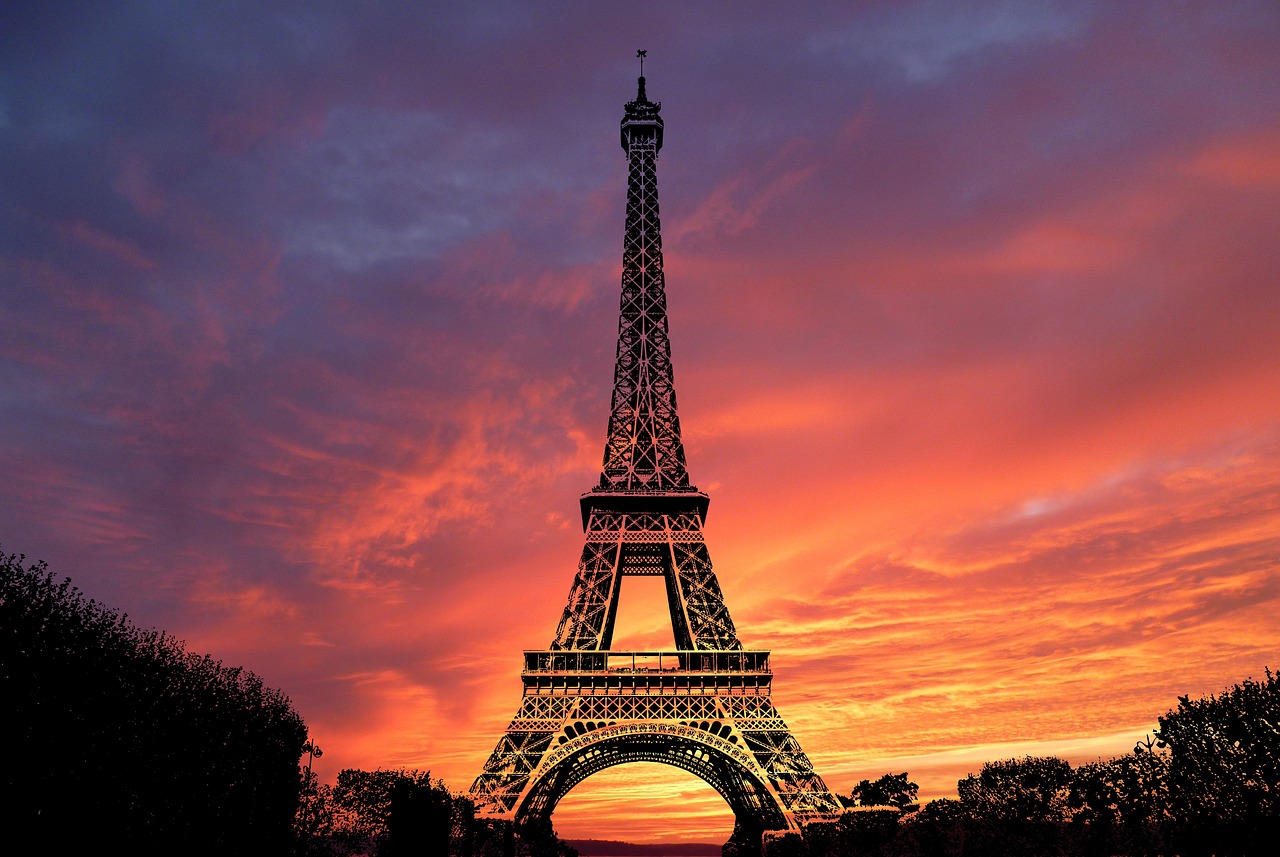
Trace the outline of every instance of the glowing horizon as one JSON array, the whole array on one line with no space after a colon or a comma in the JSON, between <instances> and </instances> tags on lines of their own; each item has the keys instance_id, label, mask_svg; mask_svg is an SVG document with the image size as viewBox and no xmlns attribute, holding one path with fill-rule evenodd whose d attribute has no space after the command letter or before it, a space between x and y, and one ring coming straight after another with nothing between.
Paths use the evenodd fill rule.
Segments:
<instances>
[{"instance_id":1,"label":"glowing horizon","mask_svg":"<svg viewBox=\"0 0 1280 857\"><path fill-rule=\"evenodd\" d=\"M711 498L706 543L744 646L772 650L777 708L833 791L905 769L931 800L989 759L1054 753L1075 764L1128 751L1183 694L1205 695L1280 664L1280 348L1280 60L1280 15L1266 3L1192 6L1175 15L1096 4L816 5L804 16L762 5L627 10L557 2L431 10L389 1L359 17L320 7L159 11L145 6L16 13L0 53L1 293L0 459L9 489L0 501L0 548L36 559L143 627L159 627L288 693L324 752L315 769L328 782L343 768L420 768L465 791L519 702L521 653L552 639L582 544L577 498L600 474L615 343L625 182L616 124L635 87L635 47L647 47L648 97L662 102L667 134L658 167L675 381L691 478ZM682 773L627 766L589 778L554 815L561 837L720 842L733 819L711 789ZM668 620L651 592L629 607L625 583L619 641L659 641ZM661 811L634 813L624 781Z\"/></svg>"}]
</instances>

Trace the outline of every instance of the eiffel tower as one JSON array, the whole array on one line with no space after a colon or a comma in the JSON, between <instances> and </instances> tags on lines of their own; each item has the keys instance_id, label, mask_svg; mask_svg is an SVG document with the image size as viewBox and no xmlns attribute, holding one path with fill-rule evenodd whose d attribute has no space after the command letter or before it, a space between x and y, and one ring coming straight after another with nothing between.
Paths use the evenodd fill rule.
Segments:
<instances>
[{"instance_id":1,"label":"eiffel tower","mask_svg":"<svg viewBox=\"0 0 1280 857\"><path fill-rule=\"evenodd\" d=\"M636 99L625 104L620 136L629 166L618 343L611 409L601 480L580 499L585 543L565 609L549 649L524 652L521 705L470 791L479 811L519 822L550 816L559 801L580 782L607 767L633 762L659 762L685 769L718 790L735 814L737 831L797 829L802 823L840 813L840 803L817 773L771 701L769 652L742 647L713 570L702 532L709 496L690 484L673 388L656 181L656 161L664 133L659 103L647 100L642 67ZM611 650L621 579L627 575L663 576L677 650L660 652Z\"/></svg>"}]
</instances>

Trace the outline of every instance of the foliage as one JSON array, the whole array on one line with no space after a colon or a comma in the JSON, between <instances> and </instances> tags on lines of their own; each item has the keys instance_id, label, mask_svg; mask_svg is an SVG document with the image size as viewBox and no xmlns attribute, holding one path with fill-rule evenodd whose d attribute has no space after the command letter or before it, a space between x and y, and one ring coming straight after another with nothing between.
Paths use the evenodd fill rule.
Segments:
<instances>
[{"instance_id":1,"label":"foliage","mask_svg":"<svg viewBox=\"0 0 1280 857\"><path fill-rule=\"evenodd\" d=\"M923 805L920 810L906 818L903 830L904 846L901 850L903 854L924 855L931 857L949 857L962 854L966 836L966 824L968 817L963 806L958 800L944 798L931 801Z\"/></svg>"},{"instance_id":2,"label":"foliage","mask_svg":"<svg viewBox=\"0 0 1280 857\"><path fill-rule=\"evenodd\" d=\"M1132 753L1071 768L1065 760L1053 757L1028 757L989 762L957 783L958 800L936 800L903 817L896 830L887 826L851 837L847 819L810 825L805 832L807 855L978 857L1001 855L1248 855L1273 853L1280 828L1280 677L1266 669L1266 681L1247 680L1217 695L1195 700L1180 696L1178 707L1160 718L1157 734L1138 743ZM859 782L848 801L864 806L884 800L884 790L906 774Z\"/></svg>"},{"instance_id":3,"label":"foliage","mask_svg":"<svg viewBox=\"0 0 1280 857\"><path fill-rule=\"evenodd\" d=\"M250 672L186 651L181 642L163 632L138 630L126 616L84 597L67 579L58 584L42 562L25 567L25 556L0 555L0 692L8 720L9 750L0 780L0 798L11 826L54 853L104 842L128 843L133 853L244 854L286 852L300 785L297 765L307 729L287 698Z\"/></svg>"},{"instance_id":4,"label":"foliage","mask_svg":"<svg viewBox=\"0 0 1280 857\"><path fill-rule=\"evenodd\" d=\"M293 853L298 857L342 857L360 852L367 843L341 834L335 823L333 785L318 783L316 775L309 770L304 770L302 776L303 783L294 822L294 842Z\"/></svg>"},{"instance_id":5,"label":"foliage","mask_svg":"<svg viewBox=\"0 0 1280 857\"><path fill-rule=\"evenodd\" d=\"M912 818L912 822L945 825L953 824L969 817L965 810L963 805L959 800L947 798L940 798L927 803Z\"/></svg>"},{"instance_id":6,"label":"foliage","mask_svg":"<svg viewBox=\"0 0 1280 857\"><path fill-rule=\"evenodd\" d=\"M1055 757L1028 757L984 763L978 775L971 774L958 783L958 796L967 812L974 817L998 821L1054 822L1067 820L1067 802L1071 771L1068 762Z\"/></svg>"},{"instance_id":7,"label":"foliage","mask_svg":"<svg viewBox=\"0 0 1280 857\"><path fill-rule=\"evenodd\" d=\"M297 855L324 853L317 846L332 836L332 788L327 785L321 785L312 769L313 760L323 755L321 748L310 738L301 749L308 754L307 766L300 770L301 779L299 800L293 822L294 850Z\"/></svg>"},{"instance_id":8,"label":"foliage","mask_svg":"<svg viewBox=\"0 0 1280 857\"><path fill-rule=\"evenodd\" d=\"M432 780L429 773L415 770L382 770L368 771L344 769L338 775L336 784L329 794L331 805L328 833L340 851L357 851L389 855L419 851L446 855L451 831L454 798L441 780Z\"/></svg>"},{"instance_id":9,"label":"foliage","mask_svg":"<svg viewBox=\"0 0 1280 857\"><path fill-rule=\"evenodd\" d=\"M732 832L729 838L722 847L722 857L761 857L763 830L742 824L742 818L737 818Z\"/></svg>"},{"instance_id":10,"label":"foliage","mask_svg":"<svg viewBox=\"0 0 1280 857\"><path fill-rule=\"evenodd\" d=\"M1272 843L1280 832L1280 721L1280 676L1266 669L1266 681L1246 680L1217 695L1194 700L1179 696L1177 708L1159 719L1158 742L1170 750L1169 788L1171 813L1180 821L1182 834L1193 851L1224 853L1253 853Z\"/></svg>"},{"instance_id":11,"label":"foliage","mask_svg":"<svg viewBox=\"0 0 1280 857\"><path fill-rule=\"evenodd\" d=\"M899 810L876 807L867 809L847 811L840 817L838 824L841 834L840 839L843 853L856 854L881 854L895 839L899 831L902 814Z\"/></svg>"},{"instance_id":12,"label":"foliage","mask_svg":"<svg viewBox=\"0 0 1280 857\"><path fill-rule=\"evenodd\" d=\"M529 857L578 857L578 851L558 838L549 819L529 819L517 827L517 834L521 841L522 847L520 853Z\"/></svg>"},{"instance_id":13,"label":"foliage","mask_svg":"<svg viewBox=\"0 0 1280 857\"><path fill-rule=\"evenodd\" d=\"M1140 824L1166 820L1169 816L1169 778L1170 756L1159 748L1155 741L1150 738L1136 745L1133 753L1080 766L1073 773L1068 803L1074 822L1107 826Z\"/></svg>"},{"instance_id":14,"label":"foliage","mask_svg":"<svg viewBox=\"0 0 1280 857\"><path fill-rule=\"evenodd\" d=\"M451 793L442 779L432 779L429 772L401 769L367 771L344 768L333 786L322 785L303 790L304 798L295 825L295 854L310 857L344 857L357 854L384 857L408 854L426 854L457 857L576 857L576 851L556 837L549 822L526 824L518 828L508 822L479 818L469 797Z\"/></svg>"},{"instance_id":15,"label":"foliage","mask_svg":"<svg viewBox=\"0 0 1280 857\"><path fill-rule=\"evenodd\" d=\"M847 803L851 806L865 807L880 806L891 806L904 809L915 804L919 786L908 779L908 773L886 774L875 781L862 780L853 789Z\"/></svg>"},{"instance_id":16,"label":"foliage","mask_svg":"<svg viewBox=\"0 0 1280 857\"><path fill-rule=\"evenodd\" d=\"M812 851L812 842L807 843L798 833L790 831L766 831L762 836L762 850L766 857L806 857L806 852Z\"/></svg>"}]
</instances>

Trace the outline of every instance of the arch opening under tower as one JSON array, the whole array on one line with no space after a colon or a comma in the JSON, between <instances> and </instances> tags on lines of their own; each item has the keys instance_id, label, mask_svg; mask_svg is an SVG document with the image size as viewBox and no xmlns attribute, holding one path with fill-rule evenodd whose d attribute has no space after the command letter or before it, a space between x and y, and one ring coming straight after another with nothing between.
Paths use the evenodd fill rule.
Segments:
<instances>
[{"instance_id":1,"label":"arch opening under tower","mask_svg":"<svg viewBox=\"0 0 1280 857\"><path fill-rule=\"evenodd\" d=\"M725 799L702 779L682 769L661 763L635 762L609 768L592 775L569 792L557 806L552 820L559 838L575 840L589 839L622 841L639 844L724 843L734 831L735 816ZM674 835L674 831L698 831L694 834Z\"/></svg>"},{"instance_id":2,"label":"arch opening under tower","mask_svg":"<svg viewBox=\"0 0 1280 857\"><path fill-rule=\"evenodd\" d=\"M551 818L557 806L574 788L594 775L617 766L643 762L665 764L688 772L717 791L732 811L737 825L758 829L784 829L793 825L777 795L758 775L749 755L728 724L712 720L673 724L587 722L578 724L574 734L547 753L547 763L515 810L516 819Z\"/></svg>"}]
</instances>

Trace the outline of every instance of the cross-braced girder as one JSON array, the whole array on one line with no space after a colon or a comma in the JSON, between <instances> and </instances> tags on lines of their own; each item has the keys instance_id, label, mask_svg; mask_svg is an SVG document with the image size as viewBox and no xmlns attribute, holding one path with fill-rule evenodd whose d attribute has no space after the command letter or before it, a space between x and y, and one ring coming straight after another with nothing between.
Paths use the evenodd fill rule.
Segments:
<instances>
[{"instance_id":1,"label":"cross-braced girder","mask_svg":"<svg viewBox=\"0 0 1280 857\"><path fill-rule=\"evenodd\" d=\"M840 805L814 770L769 699L767 681L750 688L733 688L732 670L718 677L722 680L700 688L656 687L633 671L624 679L569 696L562 688L552 696L543 695L553 682L527 684L523 704L471 790L480 805L516 818L550 814L560 799L582 780L604 768L633 761L649 761L675 765L701 778L722 794L738 816L763 829L791 826L800 821L837 813Z\"/></svg>"},{"instance_id":2,"label":"cross-braced girder","mask_svg":"<svg viewBox=\"0 0 1280 857\"><path fill-rule=\"evenodd\" d=\"M562 798L580 782L606 767L638 761L659 762L687 770L713 786L733 809L740 829L776 829L838 813L841 808L772 704L769 653L742 648L702 536L708 498L689 483L672 379L656 183L656 157L662 141L660 105L647 101L641 77L637 100L627 103L621 131L629 166L617 363L602 473L596 488L581 497L585 538L580 563L549 649L525 652L522 703L470 791L480 811L512 818L548 817ZM665 582L676 652L620 652L610 649L623 575L661 575Z\"/></svg>"},{"instance_id":3,"label":"cross-braced girder","mask_svg":"<svg viewBox=\"0 0 1280 857\"><path fill-rule=\"evenodd\" d=\"M604 490L677 490L690 488L676 405L669 338L655 161L661 144L660 108L642 95L628 104L623 123L623 142L629 165L619 324L613 393L600 488Z\"/></svg>"},{"instance_id":4,"label":"cross-braced girder","mask_svg":"<svg viewBox=\"0 0 1280 857\"><path fill-rule=\"evenodd\" d=\"M594 510L589 516L582 557L551 649L606 649L610 647L621 581L623 575L661 575L665 577L676 648L717 650L742 648L712 566L702 533L700 516L692 512L658 513L626 513Z\"/></svg>"}]
</instances>

